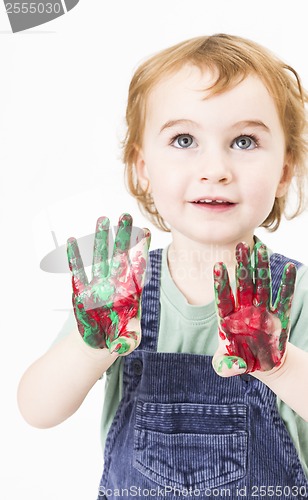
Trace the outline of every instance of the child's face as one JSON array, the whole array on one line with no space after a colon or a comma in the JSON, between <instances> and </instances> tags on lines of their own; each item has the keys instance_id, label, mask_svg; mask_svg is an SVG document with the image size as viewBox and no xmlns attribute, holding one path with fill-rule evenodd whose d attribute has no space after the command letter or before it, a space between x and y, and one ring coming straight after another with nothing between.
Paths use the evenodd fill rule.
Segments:
<instances>
[{"instance_id":1,"label":"child's face","mask_svg":"<svg viewBox=\"0 0 308 500\"><path fill-rule=\"evenodd\" d=\"M206 244L225 244L245 241L251 244L254 231L266 218L271 211L275 198L285 194L288 184L286 178L285 139L274 102L261 80L251 75L235 87L221 94L204 99L208 93L203 91L213 83L213 73L190 66L185 66L176 74L160 82L150 93L147 104L147 114L143 142L136 165L140 183L144 188L148 179L155 204L161 216L169 223L174 237L190 239Z\"/></svg>"}]
</instances>

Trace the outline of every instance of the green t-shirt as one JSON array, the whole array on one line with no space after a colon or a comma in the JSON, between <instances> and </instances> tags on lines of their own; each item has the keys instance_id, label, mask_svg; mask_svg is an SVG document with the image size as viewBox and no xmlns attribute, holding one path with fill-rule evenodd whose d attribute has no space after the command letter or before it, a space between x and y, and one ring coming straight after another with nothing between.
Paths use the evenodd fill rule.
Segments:
<instances>
[{"instance_id":1,"label":"green t-shirt","mask_svg":"<svg viewBox=\"0 0 308 500\"><path fill-rule=\"evenodd\" d=\"M197 306L189 304L184 296L175 284L170 274L167 261L168 247L163 250L162 259L160 299L161 311L157 352L169 352L214 355L218 344L216 310L214 301L204 306ZM292 306L291 319L291 329L290 342L308 352L308 267L302 266L297 273L296 289ZM122 364L123 358L119 357L107 371L106 376L105 396L101 424L101 435L103 448L106 436L113 419L122 396ZM277 397L278 410L292 438L305 472L308 478L308 424Z\"/></svg>"}]
</instances>

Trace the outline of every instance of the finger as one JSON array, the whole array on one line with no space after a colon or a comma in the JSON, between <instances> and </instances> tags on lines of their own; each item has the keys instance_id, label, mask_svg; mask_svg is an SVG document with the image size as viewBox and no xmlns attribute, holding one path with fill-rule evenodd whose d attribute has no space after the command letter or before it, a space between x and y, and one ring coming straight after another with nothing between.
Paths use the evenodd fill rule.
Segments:
<instances>
[{"instance_id":1,"label":"finger","mask_svg":"<svg viewBox=\"0 0 308 500\"><path fill-rule=\"evenodd\" d=\"M246 243L242 242L236 246L236 257L237 261L236 272L237 296L237 303L239 307L251 306L252 304L254 288L253 280L253 276L249 246Z\"/></svg>"},{"instance_id":2,"label":"finger","mask_svg":"<svg viewBox=\"0 0 308 500\"><path fill-rule=\"evenodd\" d=\"M128 214L125 213L120 216L118 225L118 229L116 234L114 246L112 259L110 265L110 274L121 279L125 281L129 270L130 261L129 263L128 253L130 242L132 227L132 217Z\"/></svg>"},{"instance_id":3,"label":"finger","mask_svg":"<svg viewBox=\"0 0 308 500\"><path fill-rule=\"evenodd\" d=\"M109 344L108 346L110 353L117 353L120 355L127 355L131 353L138 346L139 342L139 337L137 332L131 331L122 334Z\"/></svg>"},{"instance_id":4,"label":"finger","mask_svg":"<svg viewBox=\"0 0 308 500\"><path fill-rule=\"evenodd\" d=\"M221 320L232 312L233 312L235 307L234 298L230 284L229 278L226 266L221 262L215 264L214 269L214 285L215 299L218 315Z\"/></svg>"},{"instance_id":5,"label":"finger","mask_svg":"<svg viewBox=\"0 0 308 500\"><path fill-rule=\"evenodd\" d=\"M142 289L145 284L147 272L147 268L148 256L151 238L151 234L149 229L144 228L140 231L136 240L136 244L131 249L129 254L129 258L131 265L131 275L137 289L137 292L141 294Z\"/></svg>"},{"instance_id":6,"label":"finger","mask_svg":"<svg viewBox=\"0 0 308 500\"><path fill-rule=\"evenodd\" d=\"M218 354L213 356L212 364L215 371L219 376L224 377L229 377L243 374L247 371L247 366L244 360L240 357L236 356L232 356L225 354Z\"/></svg>"},{"instance_id":7,"label":"finger","mask_svg":"<svg viewBox=\"0 0 308 500\"><path fill-rule=\"evenodd\" d=\"M291 308L292 301L294 293L295 284L296 276L296 268L294 264L288 263L284 268L282 278L277 297L274 308L274 312L278 317L280 319L283 330L287 329Z\"/></svg>"},{"instance_id":8,"label":"finger","mask_svg":"<svg viewBox=\"0 0 308 500\"><path fill-rule=\"evenodd\" d=\"M255 288L254 305L258 307L262 307L270 310L271 304L271 278L269 264L269 260L267 248L264 244L258 242L255 246L254 252L255 258Z\"/></svg>"},{"instance_id":9,"label":"finger","mask_svg":"<svg viewBox=\"0 0 308 500\"><path fill-rule=\"evenodd\" d=\"M132 352L140 344L141 338L141 331L140 320L136 318L131 318L128 322L125 330L118 336L112 340L107 337L106 342L108 348L111 353L117 353L120 355L126 355Z\"/></svg>"},{"instance_id":10,"label":"finger","mask_svg":"<svg viewBox=\"0 0 308 500\"><path fill-rule=\"evenodd\" d=\"M92 269L92 279L102 277L106 277L109 271L108 260L108 248L109 226L109 219L106 217L100 217L97 221L95 234L94 247Z\"/></svg>"},{"instance_id":11,"label":"finger","mask_svg":"<svg viewBox=\"0 0 308 500\"><path fill-rule=\"evenodd\" d=\"M118 228L115 240L114 249L117 252L127 252L129 248L130 244L130 240L132 228L132 224L133 220L130 214L125 213L120 216L118 224Z\"/></svg>"},{"instance_id":12,"label":"finger","mask_svg":"<svg viewBox=\"0 0 308 500\"><path fill-rule=\"evenodd\" d=\"M72 281L74 294L77 295L81 293L84 288L88 285L88 280L84 268L77 241L75 238L69 238L67 241L67 253L69 265L72 275Z\"/></svg>"}]
</instances>

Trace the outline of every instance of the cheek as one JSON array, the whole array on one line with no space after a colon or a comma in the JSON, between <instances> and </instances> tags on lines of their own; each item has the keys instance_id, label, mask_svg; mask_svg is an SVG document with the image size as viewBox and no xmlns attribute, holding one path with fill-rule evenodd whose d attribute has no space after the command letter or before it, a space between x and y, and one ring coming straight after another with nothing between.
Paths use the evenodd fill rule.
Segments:
<instances>
[{"instance_id":1,"label":"cheek","mask_svg":"<svg viewBox=\"0 0 308 500\"><path fill-rule=\"evenodd\" d=\"M274 202L274 200L278 184L281 176L280 169L273 168L272 163L264 161L264 165L257 165L249 170L248 175L243 178L242 186L242 191L256 199L263 199L261 200L269 199L269 203Z\"/></svg>"},{"instance_id":2,"label":"cheek","mask_svg":"<svg viewBox=\"0 0 308 500\"><path fill-rule=\"evenodd\" d=\"M179 169L166 168L163 163L156 163L153 167L149 169L149 175L152 191L154 197L161 198L168 197L169 199L173 199L183 197L185 193L185 188L187 185L187 181L183 177Z\"/></svg>"},{"instance_id":3,"label":"cheek","mask_svg":"<svg viewBox=\"0 0 308 500\"><path fill-rule=\"evenodd\" d=\"M248 219L252 221L253 225L258 226L267 218L273 207L275 199L275 186L267 182L261 183L256 184L257 181L251 181L250 186L247 186L247 190L245 195L247 211L246 214Z\"/></svg>"},{"instance_id":4,"label":"cheek","mask_svg":"<svg viewBox=\"0 0 308 500\"><path fill-rule=\"evenodd\" d=\"M185 187L176 176L172 176L168 173L161 173L161 175L153 177L152 192L153 199L157 209L160 214L166 221L170 221L170 218L178 214L185 200Z\"/></svg>"},{"instance_id":5,"label":"cheek","mask_svg":"<svg viewBox=\"0 0 308 500\"><path fill-rule=\"evenodd\" d=\"M250 170L248 175L243 178L237 178L240 185L241 193L247 203L255 207L259 207L259 210L263 206L267 209L270 205L270 210L274 202L278 180L271 175L270 166L266 169L261 169L256 166L255 168Z\"/></svg>"},{"instance_id":6,"label":"cheek","mask_svg":"<svg viewBox=\"0 0 308 500\"><path fill-rule=\"evenodd\" d=\"M171 177L165 175L161 175L152 180L152 194L156 205L159 210L159 205L173 205L175 201L179 196L179 191L176 186Z\"/></svg>"}]
</instances>

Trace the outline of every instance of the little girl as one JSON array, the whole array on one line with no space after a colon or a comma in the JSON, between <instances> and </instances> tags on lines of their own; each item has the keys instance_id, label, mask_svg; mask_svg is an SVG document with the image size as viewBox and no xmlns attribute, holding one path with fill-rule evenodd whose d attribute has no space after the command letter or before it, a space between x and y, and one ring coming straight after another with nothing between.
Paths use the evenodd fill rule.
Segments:
<instances>
[{"instance_id":1,"label":"little girl","mask_svg":"<svg viewBox=\"0 0 308 500\"><path fill-rule=\"evenodd\" d=\"M108 218L102 217L97 221L91 282L86 277L76 240L68 239L68 254L73 284L73 305L78 327L52 347L26 371L19 385L19 405L25 420L38 427L53 427L74 413L97 380L107 371L102 436L105 450L103 475L100 483L98 499L161 497L248 498L308 498L308 267L279 254L271 254L254 234L260 225L276 231L284 211L291 181L295 181L298 191L297 215L303 210L306 175L305 108L307 97L296 72L262 47L243 38L221 34L186 41L154 55L137 69L130 86L126 118L128 127L124 148L124 156L128 185L143 211L159 229L171 232L171 244L166 248L148 252L150 233L145 228L135 242L131 241L132 219L128 214L121 215L112 258L108 261Z\"/></svg>"}]
</instances>

